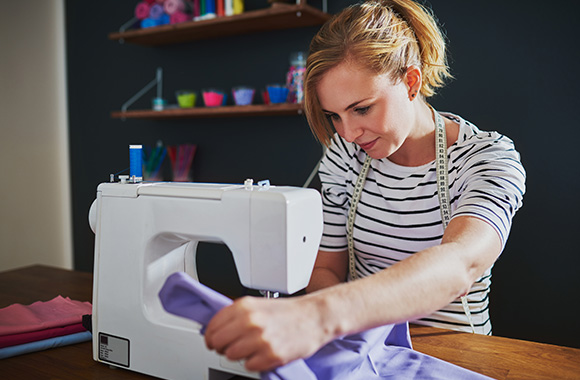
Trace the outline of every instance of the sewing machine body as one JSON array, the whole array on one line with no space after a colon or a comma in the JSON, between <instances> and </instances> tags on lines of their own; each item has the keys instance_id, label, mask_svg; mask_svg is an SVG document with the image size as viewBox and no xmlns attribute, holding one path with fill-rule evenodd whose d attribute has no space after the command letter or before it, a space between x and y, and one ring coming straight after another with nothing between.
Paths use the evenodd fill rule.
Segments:
<instances>
[{"instance_id":1,"label":"sewing machine body","mask_svg":"<svg viewBox=\"0 0 580 380\"><path fill-rule=\"evenodd\" d=\"M231 250L241 284L249 288L291 294L306 287L312 271L322 231L321 197L315 190L287 187L181 183L105 183L98 186L97 197L91 209L91 225L95 234L95 255L93 299L93 359L104 363L167 379L195 379L220 380L235 375L258 378L259 374L246 372L241 363L231 362L207 349L197 323L169 314L162 307L157 295L166 278L175 272L183 271L198 279L195 260L197 243L201 241L222 242Z\"/></svg>"}]
</instances>

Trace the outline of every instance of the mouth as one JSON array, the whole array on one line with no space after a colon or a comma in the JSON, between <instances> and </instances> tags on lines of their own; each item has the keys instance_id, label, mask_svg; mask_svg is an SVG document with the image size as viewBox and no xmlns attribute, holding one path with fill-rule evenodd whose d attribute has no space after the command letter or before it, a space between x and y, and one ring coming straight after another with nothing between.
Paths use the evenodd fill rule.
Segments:
<instances>
[{"instance_id":1,"label":"mouth","mask_svg":"<svg viewBox=\"0 0 580 380\"><path fill-rule=\"evenodd\" d=\"M358 143L358 144L362 149L366 151L372 148L378 140L378 138L377 138L373 140L365 143Z\"/></svg>"}]
</instances>

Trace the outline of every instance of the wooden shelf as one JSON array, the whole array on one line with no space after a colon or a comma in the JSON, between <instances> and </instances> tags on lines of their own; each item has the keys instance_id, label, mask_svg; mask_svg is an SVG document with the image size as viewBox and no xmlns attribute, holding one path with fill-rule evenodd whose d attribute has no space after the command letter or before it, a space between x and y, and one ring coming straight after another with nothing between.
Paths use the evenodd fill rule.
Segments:
<instances>
[{"instance_id":1,"label":"wooden shelf","mask_svg":"<svg viewBox=\"0 0 580 380\"><path fill-rule=\"evenodd\" d=\"M197 40L227 36L294 28L321 25L331 17L329 14L306 4L293 5L287 4L277 4L267 8L245 12L237 15L220 17L208 20L192 21L181 23L141 29L135 29L121 32L109 33L109 39L147 46L156 46L174 44Z\"/></svg>"},{"instance_id":2,"label":"wooden shelf","mask_svg":"<svg viewBox=\"0 0 580 380\"><path fill-rule=\"evenodd\" d=\"M130 110L125 112L117 111L111 113L111 118L130 119L128 118L141 119L172 119L195 118L215 118L238 117L261 116L272 116L299 115L303 114L303 104L298 104L282 103L284 104L262 105L210 107L178 108L167 109L162 111L146 110Z\"/></svg>"}]
</instances>

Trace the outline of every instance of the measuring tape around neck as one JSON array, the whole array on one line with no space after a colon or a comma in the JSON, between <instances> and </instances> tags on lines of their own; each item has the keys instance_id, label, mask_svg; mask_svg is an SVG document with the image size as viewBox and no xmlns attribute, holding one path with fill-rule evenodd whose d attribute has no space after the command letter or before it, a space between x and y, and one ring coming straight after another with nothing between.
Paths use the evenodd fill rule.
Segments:
<instances>
[{"instance_id":1,"label":"measuring tape around neck","mask_svg":"<svg viewBox=\"0 0 580 380\"><path fill-rule=\"evenodd\" d=\"M433 109L436 123L436 165L437 187L437 191L440 205L440 209L443 226L445 230L451 219L448 172L447 146L445 124L441 115Z\"/></svg>"},{"instance_id":2,"label":"measuring tape around neck","mask_svg":"<svg viewBox=\"0 0 580 380\"><path fill-rule=\"evenodd\" d=\"M436 165L437 187L438 196L440 204L440 210L444 231L451 220L451 214L449 190L448 168L447 147L447 143L445 125L443 118L438 112L431 107L435 118L436 126ZM462 307L470 325L472 332L475 333L475 328L473 324L469 307L468 301L466 296L461 296Z\"/></svg>"},{"instance_id":3,"label":"measuring tape around neck","mask_svg":"<svg viewBox=\"0 0 580 380\"><path fill-rule=\"evenodd\" d=\"M451 219L448 171L447 144L445 125L443 118L437 111L430 107L434 115L436 127L436 137L435 141L436 157L437 190L443 227L445 230ZM349 276L351 280L357 279L355 255L354 250L354 220L356 215L356 211L363 189L372 158L367 155L356 182L353 191L350 208L348 213L347 230L347 236L349 259ZM475 332L468 303L466 296L462 296L461 300L464 311L470 325L473 333Z\"/></svg>"},{"instance_id":4,"label":"measuring tape around neck","mask_svg":"<svg viewBox=\"0 0 580 380\"><path fill-rule=\"evenodd\" d=\"M349 271L350 279L354 281L357 277L355 266L354 243L353 233L354 227L354 222L356 211L362 192L372 158L367 155L357 179L353 191L350 208L348 213L347 236L349 259Z\"/></svg>"}]
</instances>

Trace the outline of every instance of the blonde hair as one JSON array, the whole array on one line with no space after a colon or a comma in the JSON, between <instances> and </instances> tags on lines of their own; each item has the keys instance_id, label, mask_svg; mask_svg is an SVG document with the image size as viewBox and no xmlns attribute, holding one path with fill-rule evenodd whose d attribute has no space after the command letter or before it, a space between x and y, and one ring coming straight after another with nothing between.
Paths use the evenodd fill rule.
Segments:
<instances>
[{"instance_id":1,"label":"blonde hair","mask_svg":"<svg viewBox=\"0 0 580 380\"><path fill-rule=\"evenodd\" d=\"M410 66L415 65L421 69L423 78L420 92L425 98L435 94L435 89L443 86L446 78L451 77L447 64L445 52L445 40L431 12L421 5L411 0L373 0L350 6L334 16L324 25L312 40L306 67L305 82L305 113L311 128L318 140L328 146L334 134L332 126L322 111L316 92L316 86L326 72L344 61L350 60L377 74L388 74L394 82L402 79Z\"/></svg>"}]
</instances>

